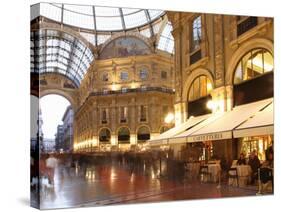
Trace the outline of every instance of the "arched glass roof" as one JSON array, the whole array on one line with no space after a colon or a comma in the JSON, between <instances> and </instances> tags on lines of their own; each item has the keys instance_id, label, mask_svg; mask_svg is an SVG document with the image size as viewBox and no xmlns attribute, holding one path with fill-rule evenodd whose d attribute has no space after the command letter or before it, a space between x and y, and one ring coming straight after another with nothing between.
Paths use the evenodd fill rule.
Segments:
<instances>
[{"instance_id":1,"label":"arched glass roof","mask_svg":"<svg viewBox=\"0 0 281 212\"><path fill-rule=\"evenodd\" d=\"M165 26L162 32L161 33L160 38L158 43L157 48L161 50L166 51L172 54L174 53L174 39L171 32L172 32L173 29L171 24L169 21Z\"/></svg>"},{"instance_id":2,"label":"arched glass roof","mask_svg":"<svg viewBox=\"0 0 281 212\"><path fill-rule=\"evenodd\" d=\"M93 55L90 49L78 39L64 32L54 30L46 29L42 29L37 31L31 32L31 72L36 72L41 74L46 73L58 73L63 75L67 77L73 81L77 87L78 87L85 74L91 63L94 59Z\"/></svg>"},{"instance_id":3,"label":"arched glass roof","mask_svg":"<svg viewBox=\"0 0 281 212\"><path fill-rule=\"evenodd\" d=\"M65 24L81 28L99 31L122 31L131 29L143 26L151 23L155 20L164 15L164 11L161 10L143 9L121 8L117 7L104 7L100 6L80 5L62 4L50 3L41 3L32 6L31 9L32 10L31 19L33 19L39 16L43 16L52 20Z\"/></svg>"}]
</instances>

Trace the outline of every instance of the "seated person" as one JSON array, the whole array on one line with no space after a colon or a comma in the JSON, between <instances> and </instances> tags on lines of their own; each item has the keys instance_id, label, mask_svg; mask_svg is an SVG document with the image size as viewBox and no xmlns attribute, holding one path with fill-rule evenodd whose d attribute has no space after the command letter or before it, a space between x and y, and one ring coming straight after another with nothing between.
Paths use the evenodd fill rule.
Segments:
<instances>
[{"instance_id":1,"label":"seated person","mask_svg":"<svg viewBox=\"0 0 281 212\"><path fill-rule=\"evenodd\" d=\"M258 173L258 169L260 166L261 165L260 162L259 158L258 158L256 150L254 150L254 151L250 153L248 165L250 165L251 169L252 169L251 184L255 184L254 183L258 176L257 173Z\"/></svg>"},{"instance_id":2,"label":"seated person","mask_svg":"<svg viewBox=\"0 0 281 212\"><path fill-rule=\"evenodd\" d=\"M245 157L243 153L241 153L239 158L237 162L237 165L246 165L246 161Z\"/></svg>"}]
</instances>

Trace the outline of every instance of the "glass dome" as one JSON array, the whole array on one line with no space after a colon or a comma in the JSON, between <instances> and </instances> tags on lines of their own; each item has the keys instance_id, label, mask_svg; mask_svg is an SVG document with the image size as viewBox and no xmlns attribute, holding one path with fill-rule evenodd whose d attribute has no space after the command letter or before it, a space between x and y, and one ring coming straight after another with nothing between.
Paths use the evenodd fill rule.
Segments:
<instances>
[{"instance_id":1,"label":"glass dome","mask_svg":"<svg viewBox=\"0 0 281 212\"><path fill-rule=\"evenodd\" d=\"M66 33L54 30L42 29L37 31L31 32L31 72L35 72L40 74L47 73L56 73L61 74L65 76L74 82L77 87L78 87L85 74L91 63L94 59L93 55L90 49L80 41L76 38Z\"/></svg>"},{"instance_id":2,"label":"glass dome","mask_svg":"<svg viewBox=\"0 0 281 212\"><path fill-rule=\"evenodd\" d=\"M144 9L135 9L129 8L109 7L97 6L83 5L63 4L51 3L42 3L38 4L32 5L31 10L31 20L39 16L42 16L57 22L76 27L81 28L99 31L122 31L131 29L143 26L151 23L155 20L164 15L164 11L160 10Z\"/></svg>"}]
</instances>

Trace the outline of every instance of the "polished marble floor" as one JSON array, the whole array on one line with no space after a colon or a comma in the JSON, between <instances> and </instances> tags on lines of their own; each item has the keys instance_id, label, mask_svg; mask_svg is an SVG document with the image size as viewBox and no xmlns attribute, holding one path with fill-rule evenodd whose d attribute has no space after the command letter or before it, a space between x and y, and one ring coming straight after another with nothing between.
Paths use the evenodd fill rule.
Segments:
<instances>
[{"instance_id":1,"label":"polished marble floor","mask_svg":"<svg viewBox=\"0 0 281 212\"><path fill-rule=\"evenodd\" d=\"M157 202L162 201L185 200L212 198L230 197L251 196L256 195L256 189L231 187L223 184L219 186L213 183L201 183L196 180L190 181L183 178L171 178L159 177L159 169L154 166L146 166L145 164L137 167L122 163L111 163L107 165L103 164L97 165L89 165L81 167L67 168L60 166L56 168L54 178L54 187L41 187L41 200L40 198L41 209L77 207L84 207L106 205L132 203Z\"/></svg>"}]
</instances>

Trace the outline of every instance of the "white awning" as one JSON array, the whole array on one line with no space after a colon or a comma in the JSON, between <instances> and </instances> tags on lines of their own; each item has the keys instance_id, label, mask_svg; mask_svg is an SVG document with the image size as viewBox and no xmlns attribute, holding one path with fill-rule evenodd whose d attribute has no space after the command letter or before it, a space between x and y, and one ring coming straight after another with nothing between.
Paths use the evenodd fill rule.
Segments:
<instances>
[{"instance_id":1,"label":"white awning","mask_svg":"<svg viewBox=\"0 0 281 212\"><path fill-rule=\"evenodd\" d=\"M164 145L168 144L168 140L174 136L175 136L190 128L206 119L212 115L210 114L206 114L208 115L205 115L194 117L189 118L186 122L176 127L172 128L156 137L147 141L152 146Z\"/></svg>"},{"instance_id":2,"label":"white awning","mask_svg":"<svg viewBox=\"0 0 281 212\"><path fill-rule=\"evenodd\" d=\"M221 117L224 113L219 113L217 114L213 114L211 115L206 119L202 121L196 125L189 129L169 139L169 144L170 144L187 143L187 137L193 133L208 125L216 120Z\"/></svg>"},{"instance_id":3,"label":"white awning","mask_svg":"<svg viewBox=\"0 0 281 212\"><path fill-rule=\"evenodd\" d=\"M188 136L187 141L190 142L196 142L213 140L217 140L228 139L232 138L232 131L242 123L259 112L259 111L263 109L271 103L272 103L273 99L274 98L270 98L270 99L263 100L235 107L233 110L225 113L219 118L207 125L206 125L197 131Z\"/></svg>"},{"instance_id":4,"label":"white awning","mask_svg":"<svg viewBox=\"0 0 281 212\"><path fill-rule=\"evenodd\" d=\"M271 104L261 111L257 113L252 117L248 119L248 120L238 127L233 131L233 135L235 138L242 137L253 136L266 135L273 134L274 132L274 112L273 114L274 108L273 103L271 103Z\"/></svg>"}]
</instances>

